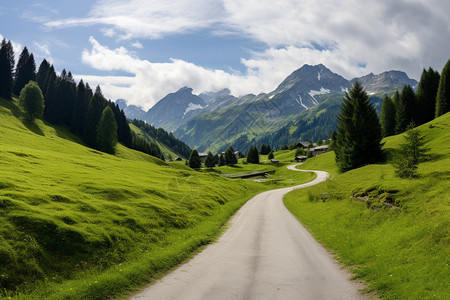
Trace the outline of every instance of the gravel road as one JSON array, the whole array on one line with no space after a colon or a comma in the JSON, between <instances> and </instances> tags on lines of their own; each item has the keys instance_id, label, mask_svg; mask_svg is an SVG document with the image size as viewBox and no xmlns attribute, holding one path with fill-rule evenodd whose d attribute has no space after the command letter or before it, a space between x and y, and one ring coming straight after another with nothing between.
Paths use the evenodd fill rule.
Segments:
<instances>
[{"instance_id":1,"label":"gravel road","mask_svg":"<svg viewBox=\"0 0 450 300\"><path fill-rule=\"evenodd\" d=\"M189 261L141 292L132 296L131 299L281 299L309 299L313 300L326 299L367 299L358 292L359 284L349 281L349 276L332 257L310 234L285 207L282 201L283 196L291 190L310 186L325 181L330 174L322 171L314 171L317 175L315 180L298 186L264 192L251 199L237 212L230 222L228 230L219 239ZM293 165L289 169L299 171Z\"/></svg>"}]
</instances>

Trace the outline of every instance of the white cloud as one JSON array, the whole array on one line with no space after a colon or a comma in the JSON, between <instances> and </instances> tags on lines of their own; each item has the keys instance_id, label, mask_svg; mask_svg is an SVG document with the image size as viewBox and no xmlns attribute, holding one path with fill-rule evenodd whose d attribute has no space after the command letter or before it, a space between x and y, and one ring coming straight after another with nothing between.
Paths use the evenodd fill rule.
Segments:
<instances>
[{"instance_id":1,"label":"white cloud","mask_svg":"<svg viewBox=\"0 0 450 300\"><path fill-rule=\"evenodd\" d=\"M165 1L151 0L99 0L92 8L86 18L60 20L44 23L49 27L86 26L96 24L103 25L102 31L105 36L115 38L118 43L127 40L127 44L139 49L143 45L129 40L162 38L167 35L181 34L204 29L215 35L236 35L252 39L268 47L240 60L247 70L242 74L233 74L220 70L213 70L174 58L166 63L155 63L139 58L122 46L112 50L91 39L92 49L83 51L83 61L93 67L105 71L119 70L133 74L131 78L126 78L128 86L106 85L113 78L105 76L105 88L112 98L123 97L147 107L166 94L186 85L193 87L198 92L228 87L236 94L273 90L288 74L305 64L315 64L322 63L335 72L349 79L372 72L377 73L393 69L406 71L409 76L418 79L423 68L430 66L440 71L449 57L450 41L450 0L377 0L365 1L351 0L347 1L327 0L245 0L200 0L196 1L184 0ZM113 91L119 93L113 97Z\"/></svg>"},{"instance_id":2,"label":"white cloud","mask_svg":"<svg viewBox=\"0 0 450 300\"><path fill-rule=\"evenodd\" d=\"M218 70L207 69L189 62L177 59L172 59L166 63L153 63L147 60L141 60L130 51L123 47L111 49L102 45L91 36L90 42L93 47L89 50L85 49L82 54L83 63L99 70L108 71L120 71L130 73L130 76L93 76L77 74L76 79L82 78L92 86L100 85L106 97L113 99L125 98L131 103L147 109L152 106L160 99L169 93L173 92L184 86L191 86L196 93L226 88L230 88L232 92L239 95L262 90L269 85L274 89L279 82L279 73L272 76L262 75L258 70L254 70L247 75L237 75ZM270 69L261 71L271 73Z\"/></svg>"},{"instance_id":3,"label":"white cloud","mask_svg":"<svg viewBox=\"0 0 450 300\"><path fill-rule=\"evenodd\" d=\"M86 18L74 18L45 22L45 25L50 28L57 27L86 26L97 24L102 24L112 27L116 32L121 32L120 39L145 38L155 39L167 34L176 34L208 27L218 22L220 18L223 6L220 0L198 0L194 1L186 0L161 1L157 0L133 0L129 1L115 0L100 0L95 4Z\"/></svg>"},{"instance_id":4,"label":"white cloud","mask_svg":"<svg viewBox=\"0 0 450 300\"><path fill-rule=\"evenodd\" d=\"M142 49L143 47L143 45L138 41L135 42L130 45L135 48Z\"/></svg>"}]
</instances>

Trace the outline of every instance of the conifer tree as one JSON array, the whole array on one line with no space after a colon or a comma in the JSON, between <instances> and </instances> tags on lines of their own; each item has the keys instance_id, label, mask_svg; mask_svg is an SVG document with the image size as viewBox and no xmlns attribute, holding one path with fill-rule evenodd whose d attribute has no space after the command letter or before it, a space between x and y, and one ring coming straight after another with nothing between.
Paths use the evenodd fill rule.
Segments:
<instances>
[{"instance_id":1,"label":"conifer tree","mask_svg":"<svg viewBox=\"0 0 450 300\"><path fill-rule=\"evenodd\" d=\"M392 100L392 99L387 96L384 99L381 107L380 120L382 132L382 136L385 137L390 136L395 134L396 116L396 111L395 106Z\"/></svg>"},{"instance_id":2,"label":"conifer tree","mask_svg":"<svg viewBox=\"0 0 450 300\"><path fill-rule=\"evenodd\" d=\"M222 153L219 157L218 166L224 166L225 164L225 159L223 154Z\"/></svg>"},{"instance_id":3,"label":"conifer tree","mask_svg":"<svg viewBox=\"0 0 450 300\"><path fill-rule=\"evenodd\" d=\"M416 120L418 125L428 122L434 119L435 115L436 107L436 99L440 76L438 72L429 67L428 71L424 69L423 70L416 93Z\"/></svg>"},{"instance_id":4,"label":"conifer tree","mask_svg":"<svg viewBox=\"0 0 450 300\"><path fill-rule=\"evenodd\" d=\"M397 134L404 132L409 124L414 121L415 105L415 95L411 86L407 85L408 86L404 86L396 104L396 123L395 130Z\"/></svg>"},{"instance_id":5,"label":"conifer tree","mask_svg":"<svg viewBox=\"0 0 450 300\"><path fill-rule=\"evenodd\" d=\"M272 151L268 154L268 159L270 160L274 158L274 155Z\"/></svg>"},{"instance_id":6,"label":"conifer tree","mask_svg":"<svg viewBox=\"0 0 450 300\"><path fill-rule=\"evenodd\" d=\"M371 163L377 162L381 157L381 128L376 111L371 103L367 94L359 83L355 82L354 86L350 91L345 93L344 99L341 106L341 111L338 117L338 122L336 140L333 144L333 150L335 151L336 161L340 171L344 172Z\"/></svg>"},{"instance_id":7,"label":"conifer tree","mask_svg":"<svg viewBox=\"0 0 450 300\"><path fill-rule=\"evenodd\" d=\"M426 142L424 137L420 133L419 129L415 128L412 122L408 127L408 129L404 136L404 143L400 145L396 156L393 164L395 169L395 173L398 177L405 178L411 178L417 176L417 172L418 164L423 161L428 157L428 153L430 149L426 146Z\"/></svg>"},{"instance_id":8,"label":"conifer tree","mask_svg":"<svg viewBox=\"0 0 450 300\"><path fill-rule=\"evenodd\" d=\"M230 146L225 152L225 164L228 165L233 165L238 163L237 159L234 153L235 152L233 148L233 147Z\"/></svg>"},{"instance_id":9,"label":"conifer tree","mask_svg":"<svg viewBox=\"0 0 450 300\"><path fill-rule=\"evenodd\" d=\"M56 116L55 97L55 93L57 78L56 73L53 66L51 66L48 72L47 76L45 80L46 91L44 95L45 106L44 113L44 119L50 122L55 123Z\"/></svg>"},{"instance_id":10,"label":"conifer tree","mask_svg":"<svg viewBox=\"0 0 450 300\"><path fill-rule=\"evenodd\" d=\"M246 159L248 163L259 164L259 156L257 148L253 145L252 145L249 150L247 154Z\"/></svg>"},{"instance_id":11,"label":"conifer tree","mask_svg":"<svg viewBox=\"0 0 450 300\"><path fill-rule=\"evenodd\" d=\"M85 85L82 79L81 79L77 86L76 91L76 95L72 114L71 123L71 128L72 132L78 135L82 135L84 127L85 119L87 112L89 104L89 100L86 89Z\"/></svg>"},{"instance_id":12,"label":"conifer tree","mask_svg":"<svg viewBox=\"0 0 450 300\"><path fill-rule=\"evenodd\" d=\"M92 147L97 147L97 128L98 124L103 112L106 101L103 96L99 87L97 87L95 92L91 99L86 116L85 126L83 132L84 133L83 138L88 145Z\"/></svg>"},{"instance_id":13,"label":"conifer tree","mask_svg":"<svg viewBox=\"0 0 450 300\"><path fill-rule=\"evenodd\" d=\"M27 115L27 120L33 121L37 118L42 118L44 109L44 101L42 93L37 83L31 80L22 90L20 93L19 104L23 109Z\"/></svg>"},{"instance_id":14,"label":"conifer tree","mask_svg":"<svg viewBox=\"0 0 450 300\"><path fill-rule=\"evenodd\" d=\"M106 106L102 113L100 120L97 127L97 139L96 144L98 149L102 151L107 153L114 154L117 141L117 126L114 114L109 106Z\"/></svg>"},{"instance_id":15,"label":"conifer tree","mask_svg":"<svg viewBox=\"0 0 450 300\"><path fill-rule=\"evenodd\" d=\"M47 86L46 85L46 81L48 74L50 70L50 64L44 59L41 63L38 70L36 77L36 80L44 96L46 94L46 90Z\"/></svg>"},{"instance_id":16,"label":"conifer tree","mask_svg":"<svg viewBox=\"0 0 450 300\"><path fill-rule=\"evenodd\" d=\"M9 61L11 73L12 75L14 74L15 62L14 50L12 45L11 41L7 41L5 45L7 56L7 57ZM3 44L2 45L3 47Z\"/></svg>"},{"instance_id":17,"label":"conifer tree","mask_svg":"<svg viewBox=\"0 0 450 300\"><path fill-rule=\"evenodd\" d=\"M10 49L10 42L8 43L3 39L0 50L0 96L6 99L10 99L11 97L13 82L13 68L10 63Z\"/></svg>"},{"instance_id":18,"label":"conifer tree","mask_svg":"<svg viewBox=\"0 0 450 300\"><path fill-rule=\"evenodd\" d=\"M214 155L209 151L208 150L207 156L205 160L205 167L209 168L213 168L214 167L216 163Z\"/></svg>"},{"instance_id":19,"label":"conifer tree","mask_svg":"<svg viewBox=\"0 0 450 300\"><path fill-rule=\"evenodd\" d=\"M28 52L27 46L25 47L20 55L15 74L15 79L13 91L14 94L18 95L22 89L30 80L35 81L36 79L36 67L33 54Z\"/></svg>"},{"instance_id":20,"label":"conifer tree","mask_svg":"<svg viewBox=\"0 0 450 300\"><path fill-rule=\"evenodd\" d=\"M197 169L201 168L201 160L199 156L198 152L195 148L191 153L189 158L189 162L188 164L190 168Z\"/></svg>"},{"instance_id":21,"label":"conifer tree","mask_svg":"<svg viewBox=\"0 0 450 300\"><path fill-rule=\"evenodd\" d=\"M448 60L442 71L439 83L436 100L436 104L435 117L438 117L450 111L450 60Z\"/></svg>"}]
</instances>

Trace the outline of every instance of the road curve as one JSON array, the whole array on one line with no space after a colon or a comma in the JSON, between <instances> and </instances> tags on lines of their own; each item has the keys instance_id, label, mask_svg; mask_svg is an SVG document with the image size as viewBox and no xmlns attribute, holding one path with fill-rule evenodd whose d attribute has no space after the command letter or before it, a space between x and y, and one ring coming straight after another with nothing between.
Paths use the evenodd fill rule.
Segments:
<instances>
[{"instance_id":1,"label":"road curve","mask_svg":"<svg viewBox=\"0 0 450 300\"><path fill-rule=\"evenodd\" d=\"M357 283L349 281L349 274L342 270L329 253L323 248L285 207L282 201L283 196L290 191L309 186L325 181L330 174L322 171L312 171L318 175L313 181L297 186L264 192L252 198L237 212L230 222L229 228L219 239L189 261L141 292L132 296L131 299L274 299L346 299L366 299L358 291ZM297 170L294 165L287 168Z\"/></svg>"}]
</instances>

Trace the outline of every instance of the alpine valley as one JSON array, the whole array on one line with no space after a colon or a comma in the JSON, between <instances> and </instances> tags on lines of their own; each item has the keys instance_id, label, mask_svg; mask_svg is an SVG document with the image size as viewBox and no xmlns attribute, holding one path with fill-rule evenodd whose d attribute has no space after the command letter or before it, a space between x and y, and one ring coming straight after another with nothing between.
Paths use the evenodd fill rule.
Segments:
<instances>
[{"instance_id":1,"label":"alpine valley","mask_svg":"<svg viewBox=\"0 0 450 300\"><path fill-rule=\"evenodd\" d=\"M256 95L252 94L236 97L227 89L195 95L192 88L184 87L166 96L146 112L135 105L128 106L123 98L116 101L128 118L142 120L156 127L162 127L190 146L199 150L217 152L223 151L230 145L246 154L252 144L259 145L263 143L271 145L274 149L303 140L310 141L329 138L336 125L336 119L344 93L358 80L371 96L371 101L379 112L384 96L389 96L407 84L416 89L418 82L400 71L389 71L376 75L372 74L348 80L330 70L325 66L321 64L315 66L305 65L291 74L273 91Z\"/></svg>"}]
</instances>

